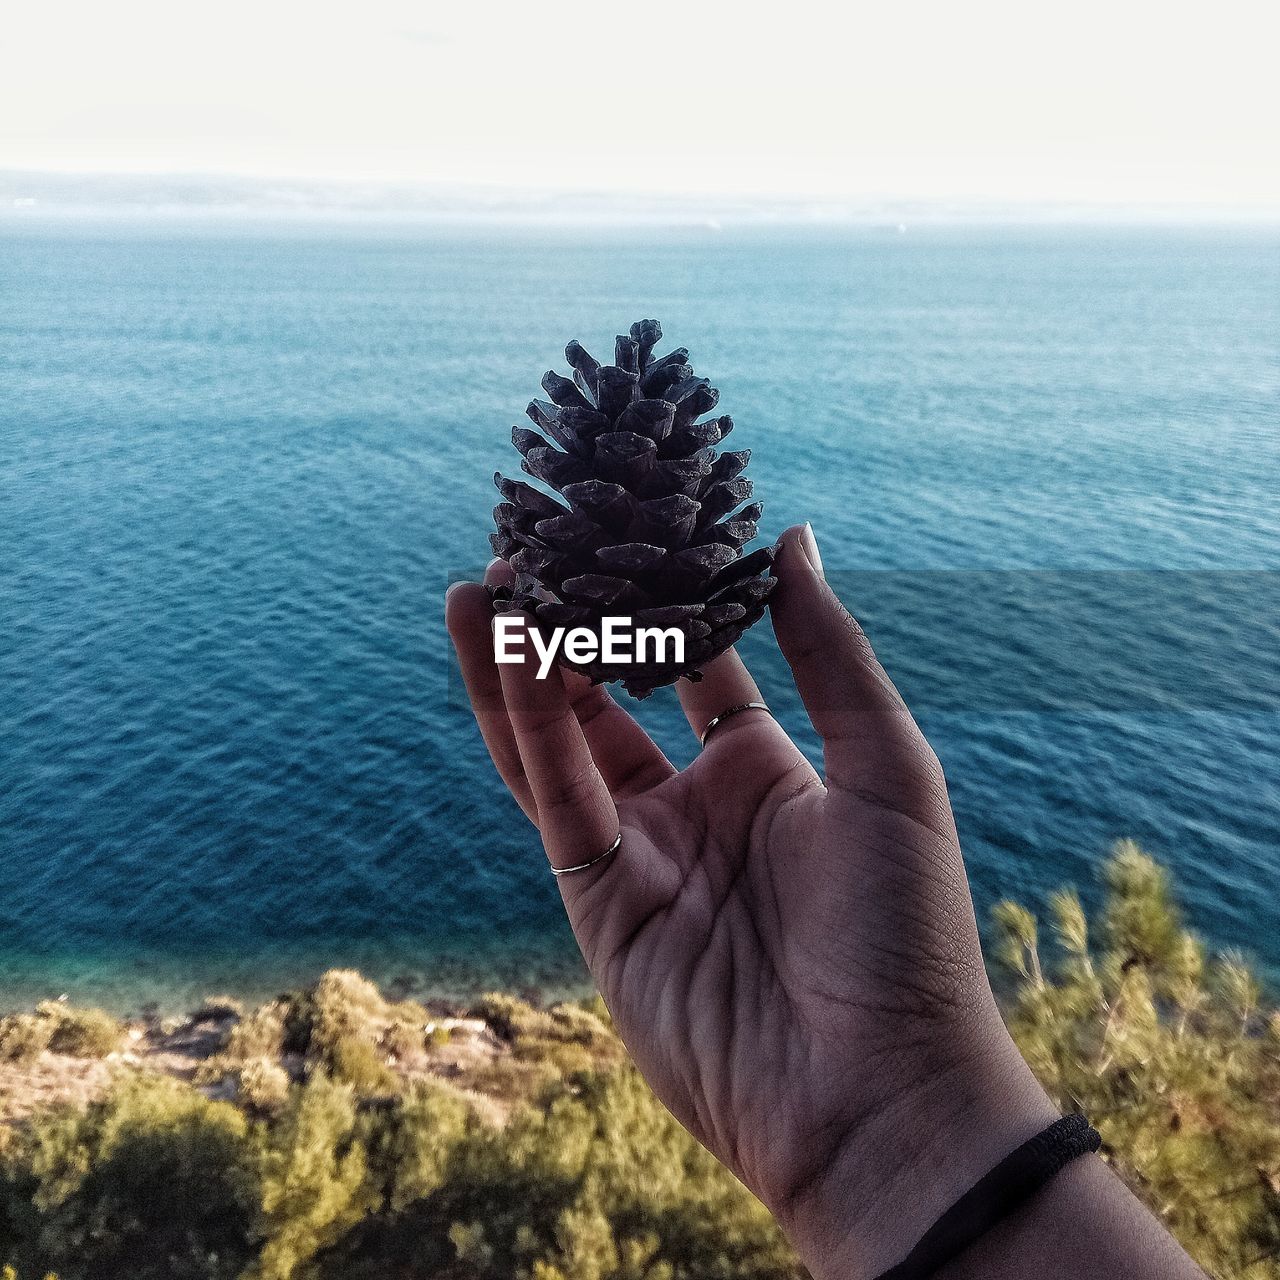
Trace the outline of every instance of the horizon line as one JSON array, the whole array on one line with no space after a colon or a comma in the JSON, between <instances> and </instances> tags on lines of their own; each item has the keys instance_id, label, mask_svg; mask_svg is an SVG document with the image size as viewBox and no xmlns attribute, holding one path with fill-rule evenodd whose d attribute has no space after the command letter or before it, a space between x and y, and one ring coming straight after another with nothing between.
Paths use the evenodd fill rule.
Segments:
<instances>
[{"instance_id":1,"label":"horizon line","mask_svg":"<svg viewBox=\"0 0 1280 1280\"><path fill-rule=\"evenodd\" d=\"M531 224L672 221L720 229L722 224L815 225L957 221L1251 223L1280 223L1280 204L1207 199L1157 200L1120 197L996 196L970 193L940 194L653 190L455 180L255 173L220 169L158 170L49 168L0 165L0 218L149 216L154 218L185 216L314 220L318 218L438 222L458 220Z\"/></svg>"}]
</instances>

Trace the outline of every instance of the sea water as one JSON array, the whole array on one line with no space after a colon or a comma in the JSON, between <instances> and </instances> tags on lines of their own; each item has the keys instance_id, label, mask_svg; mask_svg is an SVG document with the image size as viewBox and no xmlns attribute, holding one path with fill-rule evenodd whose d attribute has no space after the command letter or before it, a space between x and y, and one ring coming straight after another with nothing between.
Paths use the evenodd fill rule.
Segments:
<instances>
[{"instance_id":1,"label":"sea water","mask_svg":"<svg viewBox=\"0 0 1280 1280\"><path fill-rule=\"evenodd\" d=\"M495 469L516 466L508 432L571 336L601 356L630 321L654 315L720 389L765 507L764 533L812 520L829 573L907 694L944 763L981 917L1003 895L1036 902L1065 882L1097 902L1097 869L1114 839L1132 836L1170 865L1190 920L1214 945L1244 947L1270 974L1280 970L1280 675L1280 357L1280 233L1256 229L989 227L522 231L307 224L9 224L0 235L0 1004L64 992L123 1008L180 1002L218 988L259 995L350 964L407 992L574 986L584 977L534 834L497 782L452 676L440 609L448 578L484 567ZM816 760L819 752L766 623L742 649L779 716ZM667 690L638 713L679 762L696 748Z\"/></svg>"}]
</instances>

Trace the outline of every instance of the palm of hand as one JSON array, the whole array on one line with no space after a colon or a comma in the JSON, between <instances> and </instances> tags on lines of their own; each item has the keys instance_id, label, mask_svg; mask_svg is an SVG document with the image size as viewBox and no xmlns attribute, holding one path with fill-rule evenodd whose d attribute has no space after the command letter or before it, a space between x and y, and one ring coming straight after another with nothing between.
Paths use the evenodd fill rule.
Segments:
<instances>
[{"instance_id":1,"label":"palm of hand","mask_svg":"<svg viewBox=\"0 0 1280 1280\"><path fill-rule=\"evenodd\" d=\"M949 879L954 838L938 820L938 791L924 763L888 807L874 798L830 790L776 724L762 715L725 723L717 741L689 768L639 795L615 796L625 855L656 869L647 892L627 905L611 901L610 877L602 875L577 912L579 942L625 1042L658 1096L695 1135L773 1206L782 1208L824 1171L866 1113L881 1103L895 1073L885 1070L913 1022L961 1008L969 997L964 966L929 978L929 956L941 953L950 914L945 907L922 928L892 904L870 916L863 887L868 876L928 878L928 867L940 865ZM866 1073L850 1072L850 1060L866 1062Z\"/></svg>"}]
</instances>

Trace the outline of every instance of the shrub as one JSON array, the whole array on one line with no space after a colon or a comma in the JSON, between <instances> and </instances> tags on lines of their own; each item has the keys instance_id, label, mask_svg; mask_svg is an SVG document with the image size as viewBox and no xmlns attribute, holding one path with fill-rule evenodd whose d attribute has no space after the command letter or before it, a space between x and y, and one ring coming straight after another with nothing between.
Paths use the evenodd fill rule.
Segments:
<instances>
[{"instance_id":1,"label":"shrub","mask_svg":"<svg viewBox=\"0 0 1280 1280\"><path fill-rule=\"evenodd\" d=\"M488 993L481 997L469 1010L470 1016L483 1020L500 1040L512 1042L521 1037L533 1034L547 1025L546 1016L527 1002L504 993Z\"/></svg>"},{"instance_id":2,"label":"shrub","mask_svg":"<svg viewBox=\"0 0 1280 1280\"><path fill-rule=\"evenodd\" d=\"M493 992L481 998L470 1010L472 1016L482 1018L498 1038L510 1046L510 1054L498 1057L476 1072L476 1084L486 1091L532 1101L566 1077L623 1061L625 1056L614 1032L586 1003L558 1004L545 1011L513 996Z\"/></svg>"},{"instance_id":3,"label":"shrub","mask_svg":"<svg viewBox=\"0 0 1280 1280\"><path fill-rule=\"evenodd\" d=\"M242 1017L230 1030L222 1049L199 1066L196 1082L210 1086L232 1078L243 1089L245 1064L255 1064L248 1087L255 1094L258 1084L266 1087L275 1106L279 1093L279 1076L264 1073L267 1063L279 1067L288 1054L298 1054L309 1074L326 1073L353 1086L360 1096L384 1095L399 1088L399 1079L384 1061L383 1052L403 1054L422 1049L425 1010L411 1003L391 1004L383 999L375 986L353 971L336 970L325 973L312 989L283 996Z\"/></svg>"},{"instance_id":4,"label":"shrub","mask_svg":"<svg viewBox=\"0 0 1280 1280\"><path fill-rule=\"evenodd\" d=\"M354 971L332 970L322 975L312 991L295 1006L298 1024L305 1024L306 1051L323 1059L340 1041L352 1036L363 1036L373 1042L393 1017L391 1007L381 996L375 985Z\"/></svg>"},{"instance_id":5,"label":"shrub","mask_svg":"<svg viewBox=\"0 0 1280 1280\"><path fill-rule=\"evenodd\" d=\"M540 1051L551 1052L556 1046L577 1045L613 1058L618 1048L618 1041L610 1026L591 1009L580 1003L561 1003L542 1010L514 996L492 993L481 998L470 1010L471 1016L481 1018L499 1039L513 1046L518 1054L528 1060L536 1059Z\"/></svg>"},{"instance_id":6,"label":"shrub","mask_svg":"<svg viewBox=\"0 0 1280 1280\"><path fill-rule=\"evenodd\" d=\"M551 1022L550 1038L556 1039L594 1049L613 1048L616 1044L616 1038L610 1026L593 1011L579 1004L557 1004L548 1011Z\"/></svg>"},{"instance_id":7,"label":"shrub","mask_svg":"<svg viewBox=\"0 0 1280 1280\"><path fill-rule=\"evenodd\" d=\"M195 1083L204 1086L215 1086L227 1080L235 1082L238 1091L242 1086L244 1071L254 1064L277 1067L284 1051L286 1018L286 1004L282 1001L271 1001L243 1017L232 1025L220 1050L200 1064L195 1075Z\"/></svg>"},{"instance_id":8,"label":"shrub","mask_svg":"<svg viewBox=\"0 0 1280 1280\"><path fill-rule=\"evenodd\" d=\"M321 1060L324 1066L336 1079L353 1086L358 1095L363 1096L382 1094L394 1091L398 1085L398 1079L393 1071L381 1060L372 1044L355 1033L347 1033L336 1037L328 1044Z\"/></svg>"},{"instance_id":9,"label":"shrub","mask_svg":"<svg viewBox=\"0 0 1280 1280\"><path fill-rule=\"evenodd\" d=\"M597 992L581 1000L579 1005L607 1027L612 1028L612 1018L602 996Z\"/></svg>"},{"instance_id":10,"label":"shrub","mask_svg":"<svg viewBox=\"0 0 1280 1280\"><path fill-rule=\"evenodd\" d=\"M236 1074L236 1100L246 1107L259 1113L271 1113L283 1106L288 1099L291 1082L288 1073L277 1064L260 1058L243 1063Z\"/></svg>"},{"instance_id":11,"label":"shrub","mask_svg":"<svg viewBox=\"0 0 1280 1280\"><path fill-rule=\"evenodd\" d=\"M1280 1059L1268 1037L1258 982L1240 956L1228 955L1206 966L1203 947L1184 927L1165 871L1134 843L1119 843L1104 868L1105 897L1099 947L1092 946L1086 916L1075 893L1061 891L1049 900L1055 947L1047 962L1040 952L1035 916L1024 907L1002 903L995 913L1000 953L1021 978L1008 1014L1011 1030L1038 1077L1064 1110L1081 1109L1102 1133L1106 1157L1204 1268L1224 1280L1248 1280L1273 1273L1280 1237Z\"/></svg>"},{"instance_id":12,"label":"shrub","mask_svg":"<svg viewBox=\"0 0 1280 1280\"><path fill-rule=\"evenodd\" d=\"M379 1047L394 1053L396 1042L406 1048L410 1034L421 1049L421 1030L409 1031L410 1027L421 1028L427 1020L425 1009L411 1001L394 1004L383 999L376 986L352 970L332 970L323 974L312 990L291 996L286 1017L285 1048L304 1054L309 1064L353 1085L362 1095L383 1094L398 1088L398 1079L379 1054Z\"/></svg>"},{"instance_id":13,"label":"shrub","mask_svg":"<svg viewBox=\"0 0 1280 1280\"><path fill-rule=\"evenodd\" d=\"M289 1107L271 1131L261 1164L262 1190L256 1233L265 1243L254 1265L248 1269L243 1280L289 1280L322 1249L340 1239L372 1206L364 1192L366 1180L365 1148L356 1135L357 1108L352 1088L320 1074L292 1094Z\"/></svg>"},{"instance_id":14,"label":"shrub","mask_svg":"<svg viewBox=\"0 0 1280 1280\"><path fill-rule=\"evenodd\" d=\"M416 1116L407 1103L398 1112L401 1184L383 1198L387 1207L318 1260L323 1280L379 1280L390 1275L415 1280L447 1274L463 1280L501 1280L513 1276L627 1280L679 1275L690 1280L721 1280L737 1274L757 1280L798 1280L804 1273L771 1217L660 1105L632 1067L622 1066L598 1073L536 1106L519 1110L502 1132L469 1125L450 1114L450 1100L430 1100ZM403 1171L412 1167L422 1180L415 1188Z\"/></svg>"},{"instance_id":15,"label":"shrub","mask_svg":"<svg viewBox=\"0 0 1280 1280\"><path fill-rule=\"evenodd\" d=\"M52 1020L37 1014L16 1013L0 1019L0 1061L22 1064L32 1063L48 1047L55 1028Z\"/></svg>"},{"instance_id":16,"label":"shrub","mask_svg":"<svg viewBox=\"0 0 1280 1280\"><path fill-rule=\"evenodd\" d=\"M277 1059L283 1054L285 1046L287 1009L284 1001L270 1001L243 1017L232 1026L221 1052L229 1060Z\"/></svg>"},{"instance_id":17,"label":"shrub","mask_svg":"<svg viewBox=\"0 0 1280 1280\"><path fill-rule=\"evenodd\" d=\"M396 1212L440 1191L449 1181L451 1159L464 1143L484 1136L488 1131L479 1121L471 1106L459 1095L433 1083L419 1082L395 1105L367 1113L362 1119L362 1131L374 1193L378 1202L385 1208Z\"/></svg>"},{"instance_id":18,"label":"shrub","mask_svg":"<svg viewBox=\"0 0 1280 1280\"><path fill-rule=\"evenodd\" d=\"M421 1023L411 1023L397 1019L387 1026L380 1039L380 1046L385 1052L394 1055L398 1060L410 1059L424 1051L426 1043L425 1029Z\"/></svg>"},{"instance_id":19,"label":"shrub","mask_svg":"<svg viewBox=\"0 0 1280 1280\"><path fill-rule=\"evenodd\" d=\"M52 1030L49 1047L52 1051L70 1056L86 1058L102 1058L118 1050L123 1039L124 1029L118 1021L101 1009L93 1008L81 1009L58 1002L47 1001L38 1006L37 1013L51 1020Z\"/></svg>"},{"instance_id":20,"label":"shrub","mask_svg":"<svg viewBox=\"0 0 1280 1280\"><path fill-rule=\"evenodd\" d=\"M560 1078L556 1065L540 1055L530 1061L513 1054L499 1056L475 1069L471 1077L474 1087L486 1094L513 1101L524 1102L536 1100L558 1085Z\"/></svg>"},{"instance_id":21,"label":"shrub","mask_svg":"<svg viewBox=\"0 0 1280 1280\"><path fill-rule=\"evenodd\" d=\"M208 1101L184 1084L165 1078L140 1074L82 1112L55 1110L21 1131L4 1154L0 1190L3 1200L4 1252L24 1273L39 1274L51 1267L70 1280L233 1280L252 1257L250 1230L258 1198L256 1168L245 1117L231 1105Z\"/></svg>"}]
</instances>

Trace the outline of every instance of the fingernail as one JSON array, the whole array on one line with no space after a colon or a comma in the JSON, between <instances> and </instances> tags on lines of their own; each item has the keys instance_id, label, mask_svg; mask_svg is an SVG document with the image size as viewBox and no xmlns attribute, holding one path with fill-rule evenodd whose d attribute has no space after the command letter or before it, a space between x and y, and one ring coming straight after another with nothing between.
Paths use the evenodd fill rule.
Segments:
<instances>
[{"instance_id":1,"label":"fingernail","mask_svg":"<svg viewBox=\"0 0 1280 1280\"><path fill-rule=\"evenodd\" d=\"M799 540L801 549L814 571L821 577L825 577L821 557L815 536L811 524L807 522L804 526Z\"/></svg>"}]
</instances>

